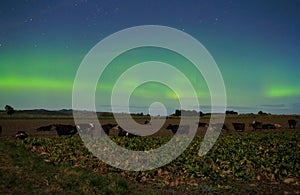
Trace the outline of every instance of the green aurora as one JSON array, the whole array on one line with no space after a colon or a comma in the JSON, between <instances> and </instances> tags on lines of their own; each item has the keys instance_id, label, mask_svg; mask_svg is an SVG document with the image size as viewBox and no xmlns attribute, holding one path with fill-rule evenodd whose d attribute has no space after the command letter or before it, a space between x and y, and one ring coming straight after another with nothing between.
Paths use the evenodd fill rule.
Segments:
<instances>
[{"instance_id":1,"label":"green aurora","mask_svg":"<svg viewBox=\"0 0 300 195\"><path fill-rule=\"evenodd\" d=\"M170 12L168 2L149 2L145 4L137 1L127 2L117 1L113 3L109 1L105 1L100 4L93 2L79 2L80 8L70 1L48 1L41 3L36 3L29 1L17 3L13 2L2 3L0 10L0 75L1 105L11 104L17 109L30 109L35 108L56 109L71 108L73 83L78 68L84 57L93 46L110 34L131 26L150 24L165 25L183 30L197 39L204 45L214 58L222 74L227 92L228 108L243 112L256 112L260 110L273 113L300 113L300 79L299 75L300 47L299 2L284 3L275 1L271 4L259 1L226 3L222 2L198 3L176 1ZM176 53L166 50L151 47L132 50L120 55L111 62L99 80L96 93L96 107L100 111L110 104L110 95L115 82L122 73L136 64L147 61L160 61L170 64L178 69L187 76L195 89L201 106L210 106L210 93L204 79L191 62ZM130 105L138 107L134 111L147 113L144 107L148 107L153 102L160 101L168 107L168 111L172 112L180 106L178 101L180 97L168 87L158 83L147 83L138 87L131 96ZM189 97L183 82L180 78L174 78L174 83ZM127 85L136 82L133 78L124 83L124 92ZM83 96L85 88L89 87L89 83L81 83ZM158 71L158 75L165 76Z\"/></svg>"}]
</instances>

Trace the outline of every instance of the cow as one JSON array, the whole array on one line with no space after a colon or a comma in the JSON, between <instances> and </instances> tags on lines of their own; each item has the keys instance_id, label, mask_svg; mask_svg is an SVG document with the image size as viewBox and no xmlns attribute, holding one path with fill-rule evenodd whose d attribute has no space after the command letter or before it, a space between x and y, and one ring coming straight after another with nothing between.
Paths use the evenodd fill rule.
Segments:
<instances>
[{"instance_id":1,"label":"cow","mask_svg":"<svg viewBox=\"0 0 300 195\"><path fill-rule=\"evenodd\" d=\"M166 129L167 129L171 130L173 134L176 134L179 129L180 134L188 134L188 132L190 128L188 125L175 125L169 124Z\"/></svg>"},{"instance_id":2,"label":"cow","mask_svg":"<svg viewBox=\"0 0 300 195\"><path fill-rule=\"evenodd\" d=\"M212 127L215 129L219 129L221 127L220 131L221 130L228 130L227 126L225 124L221 123L216 123L218 124L212 124Z\"/></svg>"},{"instance_id":3,"label":"cow","mask_svg":"<svg viewBox=\"0 0 300 195\"><path fill-rule=\"evenodd\" d=\"M226 130L227 132L228 129L226 125L222 123L214 123L216 124L211 124L209 128L209 131L219 131Z\"/></svg>"},{"instance_id":4,"label":"cow","mask_svg":"<svg viewBox=\"0 0 300 195\"><path fill-rule=\"evenodd\" d=\"M283 126L281 124L275 123L274 125L276 129L281 128Z\"/></svg>"},{"instance_id":5,"label":"cow","mask_svg":"<svg viewBox=\"0 0 300 195\"><path fill-rule=\"evenodd\" d=\"M42 126L36 129L38 131L51 131L53 129L53 125L48 125L46 126Z\"/></svg>"},{"instance_id":6,"label":"cow","mask_svg":"<svg viewBox=\"0 0 300 195\"><path fill-rule=\"evenodd\" d=\"M147 121L144 121L144 125L150 125L151 124L149 120L145 120Z\"/></svg>"},{"instance_id":7,"label":"cow","mask_svg":"<svg viewBox=\"0 0 300 195\"><path fill-rule=\"evenodd\" d=\"M288 122L290 130L291 129L295 129L296 125L296 120L292 119L289 119Z\"/></svg>"},{"instance_id":8,"label":"cow","mask_svg":"<svg viewBox=\"0 0 300 195\"><path fill-rule=\"evenodd\" d=\"M262 123L257 121L253 121L252 124L249 125L254 129L252 130L262 129Z\"/></svg>"},{"instance_id":9,"label":"cow","mask_svg":"<svg viewBox=\"0 0 300 195\"><path fill-rule=\"evenodd\" d=\"M70 137L78 132L77 131L77 130L75 126L69 125L65 125L60 124L56 125L53 125L57 132L58 136L70 136Z\"/></svg>"},{"instance_id":10,"label":"cow","mask_svg":"<svg viewBox=\"0 0 300 195\"><path fill-rule=\"evenodd\" d=\"M262 129L276 129L275 125L273 124L262 124Z\"/></svg>"},{"instance_id":11,"label":"cow","mask_svg":"<svg viewBox=\"0 0 300 195\"><path fill-rule=\"evenodd\" d=\"M2 126L0 126L0 137L2 133Z\"/></svg>"},{"instance_id":12,"label":"cow","mask_svg":"<svg viewBox=\"0 0 300 195\"><path fill-rule=\"evenodd\" d=\"M238 131L244 131L245 129L245 124L243 123L232 123L235 130Z\"/></svg>"},{"instance_id":13,"label":"cow","mask_svg":"<svg viewBox=\"0 0 300 195\"><path fill-rule=\"evenodd\" d=\"M209 125L207 123L199 122L198 123L198 127L207 127Z\"/></svg>"},{"instance_id":14,"label":"cow","mask_svg":"<svg viewBox=\"0 0 300 195\"><path fill-rule=\"evenodd\" d=\"M104 124L106 125L102 125L102 128L105 133L105 134L109 135L109 131L113 128L119 126L116 124Z\"/></svg>"},{"instance_id":15,"label":"cow","mask_svg":"<svg viewBox=\"0 0 300 195\"><path fill-rule=\"evenodd\" d=\"M28 134L24 131L20 130L22 131L18 131L15 136L17 140L18 139L23 140L27 138L28 136Z\"/></svg>"},{"instance_id":16,"label":"cow","mask_svg":"<svg viewBox=\"0 0 300 195\"><path fill-rule=\"evenodd\" d=\"M94 124L92 123L83 123L81 124L76 124L76 128L79 133L90 134L92 134L92 132L95 128L94 129Z\"/></svg>"},{"instance_id":17,"label":"cow","mask_svg":"<svg viewBox=\"0 0 300 195\"><path fill-rule=\"evenodd\" d=\"M118 126L119 132L118 131L118 136L122 137L126 137L130 138L137 137L137 135L130 133L124 130L122 127Z\"/></svg>"},{"instance_id":18,"label":"cow","mask_svg":"<svg viewBox=\"0 0 300 195\"><path fill-rule=\"evenodd\" d=\"M227 126L224 124L222 126L222 130L227 130L225 131L229 130Z\"/></svg>"}]
</instances>

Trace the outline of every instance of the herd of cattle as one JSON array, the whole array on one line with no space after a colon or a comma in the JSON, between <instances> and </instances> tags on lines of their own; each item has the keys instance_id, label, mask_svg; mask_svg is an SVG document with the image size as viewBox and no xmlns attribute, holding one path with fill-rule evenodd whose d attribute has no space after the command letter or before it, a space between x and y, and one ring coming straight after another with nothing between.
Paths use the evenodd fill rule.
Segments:
<instances>
[{"instance_id":1,"label":"herd of cattle","mask_svg":"<svg viewBox=\"0 0 300 195\"><path fill-rule=\"evenodd\" d=\"M70 136L80 133L88 134L92 134L95 129L94 124L90 123L85 124L69 125L58 124L43 126L36 129L39 132L52 131L56 131L58 136ZM118 131L118 136L124 137L128 137L130 138L138 136L128 132L118 125L114 124L106 124L101 126L105 134L109 135L110 130L114 129ZM265 124L261 122L257 121L253 121L250 125L253 130L274 129L282 128L280 124L271 124L269 123ZM187 125L175 125L169 124L166 128L167 130L171 130L173 134L179 133L177 134L188 134L190 127ZM226 131L230 129L224 124L213 124L210 126L210 130L224 130ZM235 131L245 131L245 123L231 123ZM19 131L15 134L17 139L24 139L28 137L28 134L24 131ZM296 120L290 119L288 123L290 129L295 129L296 125ZM209 127L208 123L199 122L197 127ZM144 125L151 125L147 119L144 123ZM0 137L2 132L2 128L0 125Z\"/></svg>"}]
</instances>

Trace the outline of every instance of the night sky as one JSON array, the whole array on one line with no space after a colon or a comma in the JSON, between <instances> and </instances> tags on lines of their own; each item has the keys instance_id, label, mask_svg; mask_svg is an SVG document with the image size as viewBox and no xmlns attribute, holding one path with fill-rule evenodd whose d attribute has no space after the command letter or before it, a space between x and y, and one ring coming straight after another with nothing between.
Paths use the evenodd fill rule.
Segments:
<instances>
[{"instance_id":1,"label":"night sky","mask_svg":"<svg viewBox=\"0 0 300 195\"><path fill-rule=\"evenodd\" d=\"M17 109L32 109L36 108L55 109L72 108L72 88L77 69L84 57L94 45L104 38L117 31L139 25L163 25L179 29L191 35L200 41L213 56L223 76L227 93L228 109L233 109L239 112L251 112L256 113L260 110L273 113L300 114L300 11L300 1L294 1L153 1L123 1L119 0L101 1L29 1L13 1L8 0L0 2L0 105L10 104ZM103 78L96 94L103 94L106 89L107 97L96 97L96 106L99 111L110 110L107 101L97 101L99 99L107 99L114 83L121 71L141 61L156 59L179 67L190 79L197 90L200 103L204 108L210 104L209 92L203 78L193 78L194 70L185 59L171 52L152 48L142 48L138 50L132 50L114 60ZM141 86L132 94L131 104L137 106L132 111L148 113L144 106L148 107L151 102L160 101L165 104L169 112L173 111L179 106L176 95L170 88L154 83L150 83ZM173 80L180 85L180 80Z\"/></svg>"}]
</instances>

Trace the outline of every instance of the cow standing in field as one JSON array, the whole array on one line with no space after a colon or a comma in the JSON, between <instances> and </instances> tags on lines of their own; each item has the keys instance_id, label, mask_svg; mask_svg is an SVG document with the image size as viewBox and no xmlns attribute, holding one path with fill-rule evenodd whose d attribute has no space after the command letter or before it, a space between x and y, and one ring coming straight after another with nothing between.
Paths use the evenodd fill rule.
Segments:
<instances>
[{"instance_id":1,"label":"cow standing in field","mask_svg":"<svg viewBox=\"0 0 300 195\"><path fill-rule=\"evenodd\" d=\"M273 124L263 124L262 127L262 129L276 129L275 125Z\"/></svg>"},{"instance_id":2,"label":"cow standing in field","mask_svg":"<svg viewBox=\"0 0 300 195\"><path fill-rule=\"evenodd\" d=\"M276 126L273 124L269 124L271 123L264 124L260 122L256 121L253 121L253 123L251 125L253 129L253 130L262 129L276 129Z\"/></svg>"},{"instance_id":3,"label":"cow standing in field","mask_svg":"<svg viewBox=\"0 0 300 195\"><path fill-rule=\"evenodd\" d=\"M77 130L75 126L69 125L64 125L61 124L57 125L53 125L57 132L58 136L71 136L77 133Z\"/></svg>"},{"instance_id":4,"label":"cow standing in field","mask_svg":"<svg viewBox=\"0 0 300 195\"><path fill-rule=\"evenodd\" d=\"M173 134L176 134L177 132L178 130L180 134L188 134L189 132L190 127L187 125L175 125L169 124L166 129L167 129L171 130Z\"/></svg>"},{"instance_id":5,"label":"cow standing in field","mask_svg":"<svg viewBox=\"0 0 300 195\"><path fill-rule=\"evenodd\" d=\"M203 122L198 122L198 127L208 127L208 124Z\"/></svg>"},{"instance_id":6,"label":"cow standing in field","mask_svg":"<svg viewBox=\"0 0 300 195\"><path fill-rule=\"evenodd\" d=\"M245 129L245 124L243 123L232 123L235 130L238 131L244 131Z\"/></svg>"},{"instance_id":7,"label":"cow standing in field","mask_svg":"<svg viewBox=\"0 0 300 195\"><path fill-rule=\"evenodd\" d=\"M253 121L252 124L249 125L254 129L252 130L262 129L262 123L257 121Z\"/></svg>"},{"instance_id":8,"label":"cow standing in field","mask_svg":"<svg viewBox=\"0 0 300 195\"><path fill-rule=\"evenodd\" d=\"M219 131L226 130L227 132L228 129L226 125L222 123L216 123L214 124L210 124L209 131L216 131L221 132Z\"/></svg>"},{"instance_id":9,"label":"cow standing in field","mask_svg":"<svg viewBox=\"0 0 300 195\"><path fill-rule=\"evenodd\" d=\"M122 137L126 137L130 138L137 137L137 135L130 133L124 130L122 127L118 126L119 131L118 136Z\"/></svg>"},{"instance_id":10,"label":"cow standing in field","mask_svg":"<svg viewBox=\"0 0 300 195\"><path fill-rule=\"evenodd\" d=\"M2 134L2 126L0 126L0 137Z\"/></svg>"},{"instance_id":11,"label":"cow standing in field","mask_svg":"<svg viewBox=\"0 0 300 195\"><path fill-rule=\"evenodd\" d=\"M222 126L222 130L228 131L229 130L227 126L224 124Z\"/></svg>"},{"instance_id":12,"label":"cow standing in field","mask_svg":"<svg viewBox=\"0 0 300 195\"><path fill-rule=\"evenodd\" d=\"M23 140L27 138L28 136L28 134L24 131L19 131L17 132L15 137L17 138L15 139L19 139Z\"/></svg>"},{"instance_id":13,"label":"cow standing in field","mask_svg":"<svg viewBox=\"0 0 300 195\"><path fill-rule=\"evenodd\" d=\"M149 120L145 120L147 121L144 121L144 125L150 125L150 121Z\"/></svg>"},{"instance_id":14,"label":"cow standing in field","mask_svg":"<svg viewBox=\"0 0 300 195\"><path fill-rule=\"evenodd\" d=\"M274 125L276 129L281 128L283 126L281 124L275 123Z\"/></svg>"},{"instance_id":15,"label":"cow standing in field","mask_svg":"<svg viewBox=\"0 0 300 195\"><path fill-rule=\"evenodd\" d=\"M289 121L288 119L289 128L291 129L295 129L296 125L296 120L292 119L290 119Z\"/></svg>"},{"instance_id":16,"label":"cow standing in field","mask_svg":"<svg viewBox=\"0 0 300 195\"><path fill-rule=\"evenodd\" d=\"M92 133L95 128L93 123L83 123L81 124L77 124L76 127L77 131L80 133L91 135L92 135Z\"/></svg>"},{"instance_id":17,"label":"cow standing in field","mask_svg":"<svg viewBox=\"0 0 300 195\"><path fill-rule=\"evenodd\" d=\"M102 125L102 128L106 135L109 135L110 130L113 128L117 127L119 125L115 124L104 124L106 125Z\"/></svg>"}]
</instances>

